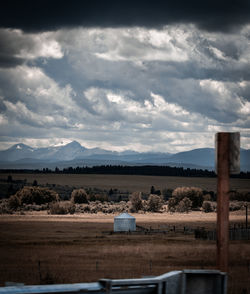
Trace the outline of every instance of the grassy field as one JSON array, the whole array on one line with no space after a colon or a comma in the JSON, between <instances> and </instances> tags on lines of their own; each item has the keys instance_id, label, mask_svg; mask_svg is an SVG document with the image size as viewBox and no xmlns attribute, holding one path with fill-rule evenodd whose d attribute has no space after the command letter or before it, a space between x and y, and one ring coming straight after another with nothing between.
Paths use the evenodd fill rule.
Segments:
<instances>
[{"instance_id":1,"label":"grassy field","mask_svg":"<svg viewBox=\"0 0 250 294\"><path fill-rule=\"evenodd\" d=\"M0 285L3 286L6 281L21 282L27 284L67 283L92 282L102 278L136 278L144 276L159 275L176 269L216 269L216 243L212 241L195 240L194 236L181 233L156 234L152 235L134 234L107 234L108 230L112 232L114 215L96 214L80 214L61 216L48 215L46 211L27 213L23 215L0 215ZM149 192L152 185L157 189L172 188L183 186L194 186L210 191L216 191L216 178L196 178L174 177L141 176L105 175L68 175L46 174L12 174L13 180L27 179L27 183L32 183L36 179L39 185L50 184L77 187L106 189L107 190L116 188L123 191L136 191ZM216 214L197 211L187 214L173 213L156 213L134 214L138 225L154 228L174 226L178 228L185 226L194 228L198 226L214 229L216 224ZM229 293L250 293L250 241L231 241L230 246ZM249 190L249 180L237 179L231 179L231 189L240 190ZM231 224L245 221L244 211L230 212L230 220ZM7 179L9 174L0 174L0 178Z\"/></svg>"},{"instance_id":2,"label":"grassy field","mask_svg":"<svg viewBox=\"0 0 250 294\"><path fill-rule=\"evenodd\" d=\"M65 185L78 187L93 188L95 187L108 190L114 188L124 191L135 192L133 191L149 192L151 186L161 190L165 188L169 188L173 189L182 186L195 186L208 191L216 191L216 178L184 177L151 176L125 175L86 175L64 174L12 174L13 180L20 180L27 179L27 183L32 183L36 179L39 185L53 184L60 185ZM249 190L249 179L231 179L231 189L238 190ZM2 173L0 176L1 179L7 179L9 174Z\"/></svg>"},{"instance_id":3,"label":"grassy field","mask_svg":"<svg viewBox=\"0 0 250 294\"><path fill-rule=\"evenodd\" d=\"M216 269L216 242L195 240L193 235L187 235L171 233L167 234L147 235L108 234L107 231L112 231L114 215L97 214L97 215L82 214L70 216L52 216L42 212L23 215L0 215L0 229L1 233L0 242L0 285L7 281L22 282L26 284L87 282L96 281L101 278L133 278L152 275L157 275L178 269ZM230 245L230 252L229 293L250 293L250 241L232 241ZM188 214L169 213L143 214L134 214L138 225L155 228L172 225L181 226L196 226L215 227L216 217L215 213L192 212ZM244 221L244 212L230 213L230 223ZM249 292L242 292L244 289Z\"/></svg>"}]
</instances>

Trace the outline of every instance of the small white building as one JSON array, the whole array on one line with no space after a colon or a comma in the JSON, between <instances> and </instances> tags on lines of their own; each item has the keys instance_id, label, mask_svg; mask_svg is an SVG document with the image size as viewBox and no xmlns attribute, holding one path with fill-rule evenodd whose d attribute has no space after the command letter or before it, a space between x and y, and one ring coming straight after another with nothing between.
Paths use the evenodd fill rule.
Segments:
<instances>
[{"instance_id":1,"label":"small white building","mask_svg":"<svg viewBox=\"0 0 250 294\"><path fill-rule=\"evenodd\" d=\"M123 213L115 217L114 218L114 232L123 232L136 231L136 221L135 217L134 217L127 213Z\"/></svg>"}]
</instances>

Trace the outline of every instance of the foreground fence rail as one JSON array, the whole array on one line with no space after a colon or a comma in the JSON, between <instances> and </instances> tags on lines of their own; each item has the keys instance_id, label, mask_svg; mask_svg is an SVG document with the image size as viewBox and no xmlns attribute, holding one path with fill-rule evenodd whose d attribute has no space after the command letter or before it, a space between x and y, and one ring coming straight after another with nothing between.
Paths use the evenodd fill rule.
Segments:
<instances>
[{"instance_id":1,"label":"foreground fence rail","mask_svg":"<svg viewBox=\"0 0 250 294\"><path fill-rule=\"evenodd\" d=\"M137 279L121 279L117 280L103 279L98 282L94 283L65 284L59 285L48 285L26 286L18 286L0 287L0 294L39 294L54 293L58 294L81 293L103 294L107 293L138 294L149 294L151 293L164 294L227 294L227 274L216 270L184 270L182 271L173 271L157 277L153 277Z\"/></svg>"}]
</instances>

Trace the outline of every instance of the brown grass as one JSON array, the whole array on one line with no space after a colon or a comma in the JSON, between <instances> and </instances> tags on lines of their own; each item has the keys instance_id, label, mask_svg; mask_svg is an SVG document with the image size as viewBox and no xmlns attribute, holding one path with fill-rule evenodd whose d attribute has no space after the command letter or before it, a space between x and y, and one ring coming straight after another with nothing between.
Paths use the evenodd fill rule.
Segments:
<instances>
[{"instance_id":1,"label":"brown grass","mask_svg":"<svg viewBox=\"0 0 250 294\"><path fill-rule=\"evenodd\" d=\"M192 235L172 234L146 235L108 234L104 232L113 230L113 215L106 215L102 214L92 215L54 216L46 215L44 211L25 215L0 216L0 229L1 233L0 242L0 282L2 286L7 281L22 282L26 284L87 282L96 281L101 278L132 278L151 275L159 275L166 272L178 269L205 268L215 268L216 258L216 244L212 241L197 241ZM171 225L182 226L196 226L215 227L216 213L193 212L189 214L134 214L139 225L155 228ZM230 287L229 293L240 293L244 288L250 290L248 283L250 278L250 241L235 241L230 243L230 273L229 277ZM231 222L244 221L244 212L234 212L230 214Z\"/></svg>"},{"instance_id":2,"label":"brown grass","mask_svg":"<svg viewBox=\"0 0 250 294\"><path fill-rule=\"evenodd\" d=\"M112 188L116 188L125 191L135 192L133 191L149 192L152 185L157 189L161 190L165 188L175 189L175 188L183 186L193 186L198 187L204 190L212 191L216 191L216 178L208 178L176 177L159 176L117 175L96 175L52 174L12 174L13 180L20 180L27 179L28 183L32 184L34 180L37 180L38 184L41 185L49 184L64 185L79 187L91 188L96 187L108 190ZM231 179L230 181L232 189L240 191L241 190L249 190L249 179ZM9 174L1 173L0 178L7 179Z\"/></svg>"}]
</instances>

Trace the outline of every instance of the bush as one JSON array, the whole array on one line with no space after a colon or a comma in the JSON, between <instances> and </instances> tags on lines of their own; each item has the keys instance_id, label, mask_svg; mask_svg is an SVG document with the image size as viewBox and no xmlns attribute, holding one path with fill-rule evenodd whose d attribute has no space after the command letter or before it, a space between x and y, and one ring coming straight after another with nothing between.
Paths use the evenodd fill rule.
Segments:
<instances>
[{"instance_id":1,"label":"bush","mask_svg":"<svg viewBox=\"0 0 250 294\"><path fill-rule=\"evenodd\" d=\"M169 189L165 188L162 190L162 194L165 201L169 200L172 196L173 190L174 189Z\"/></svg>"},{"instance_id":2,"label":"bush","mask_svg":"<svg viewBox=\"0 0 250 294\"><path fill-rule=\"evenodd\" d=\"M34 180L32 186L38 186L38 184L37 180Z\"/></svg>"},{"instance_id":3,"label":"bush","mask_svg":"<svg viewBox=\"0 0 250 294\"><path fill-rule=\"evenodd\" d=\"M21 202L19 198L15 195L12 195L8 200L8 208L11 210L15 210L21 206Z\"/></svg>"},{"instance_id":4,"label":"bush","mask_svg":"<svg viewBox=\"0 0 250 294\"><path fill-rule=\"evenodd\" d=\"M202 210L206 213L213 212L214 210L212 205L210 201L204 201L202 205Z\"/></svg>"},{"instance_id":5,"label":"bush","mask_svg":"<svg viewBox=\"0 0 250 294\"><path fill-rule=\"evenodd\" d=\"M163 201L162 197L161 197L157 195L151 194L149 197L147 203L149 212L150 211L155 212L159 211L162 207L163 205Z\"/></svg>"},{"instance_id":6,"label":"bush","mask_svg":"<svg viewBox=\"0 0 250 294\"><path fill-rule=\"evenodd\" d=\"M183 212L189 213L188 212L191 210L192 206L192 201L188 198L186 197L182 199L176 207L176 211L184 213Z\"/></svg>"},{"instance_id":7,"label":"bush","mask_svg":"<svg viewBox=\"0 0 250 294\"><path fill-rule=\"evenodd\" d=\"M178 203L176 198L172 197L168 200L168 209L170 212L174 212L176 211L176 207Z\"/></svg>"},{"instance_id":8,"label":"bush","mask_svg":"<svg viewBox=\"0 0 250 294\"><path fill-rule=\"evenodd\" d=\"M212 199L211 195L208 193L203 196L203 201L211 201Z\"/></svg>"},{"instance_id":9,"label":"bush","mask_svg":"<svg viewBox=\"0 0 250 294\"><path fill-rule=\"evenodd\" d=\"M192 202L192 208L197 208L202 206L203 200L203 194L201 189L196 187L179 187L175 189L172 194L172 197L176 198L177 203L179 203L182 199L187 198L191 200Z\"/></svg>"},{"instance_id":10,"label":"bush","mask_svg":"<svg viewBox=\"0 0 250 294\"><path fill-rule=\"evenodd\" d=\"M95 197L96 201L98 201L103 202L108 201L108 196L105 194L96 194Z\"/></svg>"},{"instance_id":11,"label":"bush","mask_svg":"<svg viewBox=\"0 0 250 294\"><path fill-rule=\"evenodd\" d=\"M71 196L71 200L73 203L77 203L79 204L84 203L88 203L88 196L85 190L83 189L75 189L74 191L73 189Z\"/></svg>"},{"instance_id":12,"label":"bush","mask_svg":"<svg viewBox=\"0 0 250 294\"><path fill-rule=\"evenodd\" d=\"M244 209L244 202L237 201L233 201L229 203L229 209L230 211L234 211L241 210L243 207Z\"/></svg>"},{"instance_id":13,"label":"bush","mask_svg":"<svg viewBox=\"0 0 250 294\"><path fill-rule=\"evenodd\" d=\"M38 205L47 203L60 200L58 195L55 191L40 187L31 187L25 186L25 187L18 191L14 196L18 198L20 205L27 204L38 204ZM14 198L10 201L17 201Z\"/></svg>"},{"instance_id":14,"label":"bush","mask_svg":"<svg viewBox=\"0 0 250 294\"><path fill-rule=\"evenodd\" d=\"M13 212L13 210L9 208L9 199L4 199L0 200L0 214L12 214Z\"/></svg>"},{"instance_id":15,"label":"bush","mask_svg":"<svg viewBox=\"0 0 250 294\"><path fill-rule=\"evenodd\" d=\"M44 204L39 205L33 204L23 204L22 209L25 211L39 211L48 210L49 207L49 203Z\"/></svg>"},{"instance_id":16,"label":"bush","mask_svg":"<svg viewBox=\"0 0 250 294\"><path fill-rule=\"evenodd\" d=\"M48 213L51 214L57 214L62 215L70 213L70 214L74 214L75 212L75 205L71 203L59 202L55 202L57 203L52 203L50 204Z\"/></svg>"},{"instance_id":17,"label":"bush","mask_svg":"<svg viewBox=\"0 0 250 294\"><path fill-rule=\"evenodd\" d=\"M135 192L131 194L129 198L131 203L131 209L135 212L137 212L142 209L142 203L141 192Z\"/></svg>"},{"instance_id":18,"label":"bush","mask_svg":"<svg viewBox=\"0 0 250 294\"><path fill-rule=\"evenodd\" d=\"M240 191L242 192L234 191L230 191L229 197L231 201L237 200L238 201L243 201L250 202L250 192L248 191Z\"/></svg>"}]
</instances>

